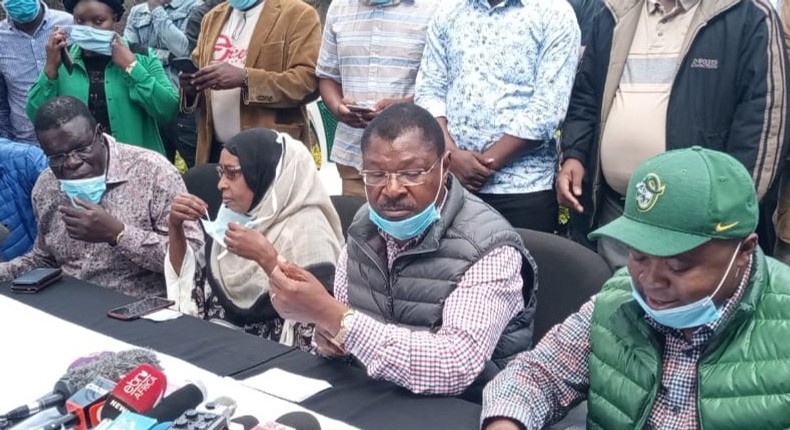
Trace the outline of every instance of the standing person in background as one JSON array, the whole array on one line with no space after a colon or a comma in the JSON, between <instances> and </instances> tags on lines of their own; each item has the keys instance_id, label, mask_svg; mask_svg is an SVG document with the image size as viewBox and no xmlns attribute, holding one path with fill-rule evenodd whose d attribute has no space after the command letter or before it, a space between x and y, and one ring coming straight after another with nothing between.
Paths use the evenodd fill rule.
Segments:
<instances>
[{"instance_id":1,"label":"standing person in background","mask_svg":"<svg viewBox=\"0 0 790 430\"><path fill-rule=\"evenodd\" d=\"M4 0L1 4L6 13L6 17L0 24L0 136L17 142L36 143L36 138L33 126L25 111L28 92L30 88L42 72L46 61L45 47L54 27L72 24L72 16L65 12L53 10L38 0Z\"/></svg>"},{"instance_id":2,"label":"standing person in background","mask_svg":"<svg viewBox=\"0 0 790 430\"><path fill-rule=\"evenodd\" d=\"M152 50L162 63L174 85L178 86L178 71L170 66L170 59L189 57L191 52L185 31L190 13L201 0L149 0L133 7L127 19L124 35L131 45L137 44ZM175 159L175 154L177 150L189 167L193 166L196 141L196 126L194 114L180 113L175 120L165 124L160 124L160 133L167 156L172 163Z\"/></svg>"},{"instance_id":3,"label":"standing person in background","mask_svg":"<svg viewBox=\"0 0 790 430\"><path fill-rule=\"evenodd\" d=\"M255 127L263 127L286 133L310 146L310 134L305 105L316 96L317 88L315 66L320 46L320 22L314 9L301 0L230 0L209 11L202 21L200 35L192 60L201 69L193 74L181 74L182 111L191 112L200 107L196 156L196 163L217 162L224 143L241 131Z\"/></svg>"},{"instance_id":4,"label":"standing person in background","mask_svg":"<svg viewBox=\"0 0 790 430\"><path fill-rule=\"evenodd\" d=\"M573 236L582 242L590 228L608 223L622 214L628 180L638 163L667 150L683 148L693 142L707 148L726 152L742 162L751 173L760 199L775 201L775 184L787 143L788 102L786 61L777 14L765 0L738 1L662 0L607 0L607 8L598 15L578 73L562 134L562 165L557 180L557 200L572 211L571 226ZM597 250L614 269L626 265L627 249L617 241L602 236L597 243ZM772 234L760 234L765 249L773 246ZM761 216L761 227L765 226L773 210L769 208L766 216Z\"/></svg>"},{"instance_id":5,"label":"standing person in background","mask_svg":"<svg viewBox=\"0 0 790 430\"><path fill-rule=\"evenodd\" d=\"M774 257L787 264L790 264L790 168L790 159L783 160L784 166L784 170L781 177L780 183L777 209L774 215L774 225L776 233L776 238L774 252ZM786 5L785 0L774 0L774 4L779 14L784 33L785 49L790 49L790 1Z\"/></svg>"},{"instance_id":6,"label":"standing person in background","mask_svg":"<svg viewBox=\"0 0 790 430\"><path fill-rule=\"evenodd\" d=\"M184 33L188 41L188 48L187 50L190 54L195 50L200 33L203 17L212 9L221 3L222 3L226 0L205 0L196 4L192 9L187 19Z\"/></svg>"},{"instance_id":7,"label":"standing person in background","mask_svg":"<svg viewBox=\"0 0 790 430\"><path fill-rule=\"evenodd\" d=\"M14 142L0 137L0 224L9 230L9 236L4 240L0 240L0 261L7 261L22 255L30 250L36 238L37 228L31 200L32 190L41 172L47 168L47 159L41 149L36 146Z\"/></svg>"},{"instance_id":8,"label":"standing person in background","mask_svg":"<svg viewBox=\"0 0 790 430\"><path fill-rule=\"evenodd\" d=\"M416 0L409 2L394 0L383 2L372 0L334 0L329 9L316 72L322 99L339 122L330 158L335 162L342 181L342 195L364 196L364 184L360 174L361 158L360 140L367 123L392 103L413 102L415 81L425 43L427 26L438 4L439 0ZM359 57L364 57L368 61L360 62Z\"/></svg>"},{"instance_id":9,"label":"standing person in background","mask_svg":"<svg viewBox=\"0 0 790 430\"><path fill-rule=\"evenodd\" d=\"M555 231L558 207L553 189L557 160L555 134L565 115L579 57L580 33L572 8L564 1L506 0L464 0L455 2L444 2L436 12L429 28L428 39L416 85L416 103L430 111L442 126L450 156L450 169L465 187L501 213L513 226L548 232Z\"/></svg>"},{"instance_id":10,"label":"standing person in background","mask_svg":"<svg viewBox=\"0 0 790 430\"><path fill-rule=\"evenodd\" d=\"M133 52L113 29L125 10L121 0L67 0L63 6L74 15L74 24L69 35L62 29L54 30L47 45L47 62L43 72L30 90L27 105L28 116L34 119L39 106L48 100L61 95L72 95L88 105L92 115L103 127L105 132L122 142L153 150L164 155L164 150L158 128L158 122L170 122L178 112L178 94L158 59L148 52ZM74 64L71 72L63 62L62 51L68 43L72 44L68 52Z\"/></svg>"}]
</instances>

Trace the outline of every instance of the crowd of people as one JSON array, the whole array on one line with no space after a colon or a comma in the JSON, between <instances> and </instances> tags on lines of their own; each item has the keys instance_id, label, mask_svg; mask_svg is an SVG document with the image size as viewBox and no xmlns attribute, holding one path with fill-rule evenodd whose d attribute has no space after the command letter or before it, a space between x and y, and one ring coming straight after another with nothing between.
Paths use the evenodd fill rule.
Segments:
<instances>
[{"instance_id":1,"label":"crowd of people","mask_svg":"<svg viewBox=\"0 0 790 430\"><path fill-rule=\"evenodd\" d=\"M0 220L10 233L0 245L0 282L39 267L60 267L70 276L136 297L165 296L177 311L364 368L370 377L390 381L418 394L459 396L483 404L480 426L486 430L538 429L558 421L585 399L589 429L790 428L790 386L782 376L790 362L790 349L781 341L790 330L790 209L788 55L790 3L757 0L333 0L323 15L303 0L145 0L127 11L122 0L66 0L61 12L37 0L1 0L6 17L0 26ZM570 213L570 238L600 254L613 273L596 294L540 339L533 332L540 270L519 229L556 233L562 207ZM330 153L342 182L342 194L365 200L346 229L320 179L310 149L315 144L305 106L319 98L338 123ZM187 185L175 165L178 159L191 168L212 167L209 186L222 194L218 206ZM574 266L573 254L557 265Z\"/></svg>"}]
</instances>

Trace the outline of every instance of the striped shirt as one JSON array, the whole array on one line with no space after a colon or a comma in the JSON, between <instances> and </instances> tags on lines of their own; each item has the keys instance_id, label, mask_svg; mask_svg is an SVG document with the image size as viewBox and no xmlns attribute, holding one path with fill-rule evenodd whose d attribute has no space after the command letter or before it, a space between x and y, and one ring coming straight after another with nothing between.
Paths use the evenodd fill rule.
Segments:
<instances>
[{"instance_id":1,"label":"striped shirt","mask_svg":"<svg viewBox=\"0 0 790 430\"><path fill-rule=\"evenodd\" d=\"M42 72L46 63L46 44L54 27L70 26L73 22L72 16L65 12L50 9L42 2L44 10L44 19L37 29L30 35L16 28L13 22L8 18L0 22L0 136L14 141L36 143L36 138L33 126L26 113L27 96L30 88Z\"/></svg>"},{"instance_id":2,"label":"striped shirt","mask_svg":"<svg viewBox=\"0 0 790 430\"><path fill-rule=\"evenodd\" d=\"M518 355L485 389L481 419L484 423L489 418L504 417L519 421L526 430L537 430L557 421L566 415L571 406L587 398L590 383L588 366L591 352L590 331L595 302L594 297L562 323L551 329L533 350ZM645 314L646 323L664 336L661 382L644 430L693 430L699 428L697 405L697 368L701 357L716 331L735 311L743 296L751 274L752 258L737 289L721 306L722 316L712 323L695 328L689 341L682 331L663 326Z\"/></svg>"},{"instance_id":3,"label":"striped shirt","mask_svg":"<svg viewBox=\"0 0 790 430\"><path fill-rule=\"evenodd\" d=\"M602 170L607 183L612 189L624 196L632 172L645 160L666 151L666 131L667 113L672 87L682 56L682 47L700 0L680 0L672 10L665 10L658 0L644 0L638 24L612 106L606 121L602 138L601 155Z\"/></svg>"},{"instance_id":4,"label":"striped shirt","mask_svg":"<svg viewBox=\"0 0 790 430\"><path fill-rule=\"evenodd\" d=\"M414 331L392 324L386 324L360 312L356 313L345 340L345 347L366 366L369 376L393 382L416 393L458 395L473 382L490 358L505 327L524 307L522 292L523 281L520 274L522 258L518 250L505 246L493 250L470 267L459 282L457 287L446 299L443 310L442 327L435 333L428 331ZM348 303L347 250L344 246L337 265L334 288L335 298L342 303ZM388 235L382 234L386 241L387 262L390 268L399 255L419 244L421 240L413 240L402 246Z\"/></svg>"},{"instance_id":5,"label":"striped shirt","mask_svg":"<svg viewBox=\"0 0 790 430\"><path fill-rule=\"evenodd\" d=\"M340 84L344 96L358 103L373 104L385 98L403 98L413 96L415 80L422 56L428 23L440 0L403 0L396 5L386 6L369 5L361 0L334 0L329 8L316 73L319 78L334 80ZM330 159L339 164L361 169L360 139L363 131L339 122Z\"/></svg>"}]
</instances>

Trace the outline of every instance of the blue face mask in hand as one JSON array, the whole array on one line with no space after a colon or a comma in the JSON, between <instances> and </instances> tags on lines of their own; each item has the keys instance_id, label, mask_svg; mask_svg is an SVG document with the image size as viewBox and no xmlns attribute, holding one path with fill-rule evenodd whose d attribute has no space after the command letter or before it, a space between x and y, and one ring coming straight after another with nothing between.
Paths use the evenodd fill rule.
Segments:
<instances>
[{"instance_id":1,"label":"blue face mask in hand","mask_svg":"<svg viewBox=\"0 0 790 430\"><path fill-rule=\"evenodd\" d=\"M226 247L224 240L230 222L235 222L243 226L244 226L253 221L253 218L245 214L240 214L232 210L223 204L219 210L214 221L200 219L205 231L216 242L220 244L223 248Z\"/></svg>"},{"instance_id":2,"label":"blue face mask in hand","mask_svg":"<svg viewBox=\"0 0 790 430\"><path fill-rule=\"evenodd\" d=\"M713 303L713 298L717 293L724 283L738 254L742 243L739 243L722 278L713 293L695 302L685 305L667 309L659 310L654 310L646 303L637 290L634 283L633 278L631 278L632 295L635 300L652 319L664 326L676 329L684 329L702 326L713 322L717 320L721 317L721 310Z\"/></svg>"},{"instance_id":3,"label":"blue face mask in hand","mask_svg":"<svg viewBox=\"0 0 790 430\"><path fill-rule=\"evenodd\" d=\"M77 205L74 201L75 197L94 204L99 204L106 190L106 175L82 179L69 180L63 179L59 180L61 190L72 200L72 204L76 207Z\"/></svg>"},{"instance_id":4,"label":"blue face mask in hand","mask_svg":"<svg viewBox=\"0 0 790 430\"><path fill-rule=\"evenodd\" d=\"M39 0L7 0L3 2L3 7L11 19L15 22L23 24L29 23L35 20L39 13L40 9L40 5Z\"/></svg>"},{"instance_id":5,"label":"blue face mask in hand","mask_svg":"<svg viewBox=\"0 0 790 430\"><path fill-rule=\"evenodd\" d=\"M96 29L92 27L81 25L75 25L71 27L70 36L71 42L77 45L84 50L90 51L107 56L112 56L112 40L116 37L116 33L112 31Z\"/></svg>"},{"instance_id":6,"label":"blue face mask in hand","mask_svg":"<svg viewBox=\"0 0 790 430\"><path fill-rule=\"evenodd\" d=\"M418 236L423 233L434 223L440 219L440 214L436 206L437 200L443 185L440 183L433 202L426 207L423 211L408 218L397 221L388 220L381 216L373 207L369 205L369 218L375 225L388 234L398 240L407 240ZM443 167L440 165L440 177L443 177Z\"/></svg>"}]
</instances>

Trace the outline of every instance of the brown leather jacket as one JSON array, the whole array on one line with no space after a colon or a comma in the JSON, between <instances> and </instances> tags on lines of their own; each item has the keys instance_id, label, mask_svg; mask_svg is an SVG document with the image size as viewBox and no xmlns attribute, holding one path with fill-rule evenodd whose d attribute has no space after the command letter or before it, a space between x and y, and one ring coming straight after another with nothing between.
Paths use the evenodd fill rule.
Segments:
<instances>
[{"instance_id":1,"label":"brown leather jacket","mask_svg":"<svg viewBox=\"0 0 790 430\"><path fill-rule=\"evenodd\" d=\"M242 130L255 127L265 127L288 133L296 139L309 144L310 136L305 104L317 97L317 81L315 69L321 42L321 28L319 18L315 10L301 0L266 0L254 30L248 50L246 65L249 81L248 90L242 90L240 117ZM223 2L205 15L196 47L192 54L193 60L198 67L208 66L211 62L215 43L231 11L229 4ZM196 164L208 162L213 140L212 107L207 92L200 97L201 109L198 126Z\"/></svg>"}]
</instances>

